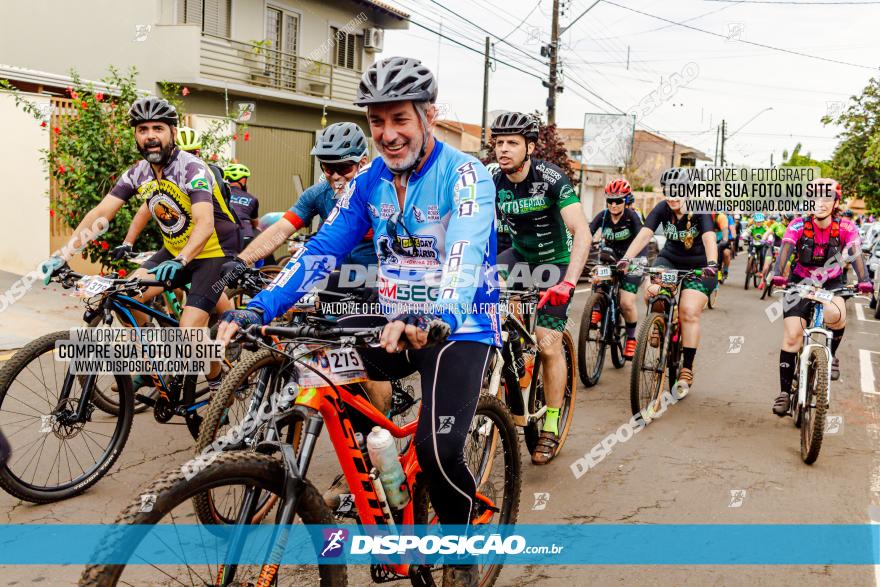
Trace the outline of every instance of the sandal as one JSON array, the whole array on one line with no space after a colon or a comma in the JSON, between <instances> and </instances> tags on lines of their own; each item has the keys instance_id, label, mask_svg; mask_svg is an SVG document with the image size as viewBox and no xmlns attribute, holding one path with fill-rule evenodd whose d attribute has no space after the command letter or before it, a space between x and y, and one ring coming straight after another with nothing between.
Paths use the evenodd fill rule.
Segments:
<instances>
[{"instance_id":1,"label":"sandal","mask_svg":"<svg viewBox=\"0 0 880 587\"><path fill-rule=\"evenodd\" d=\"M541 431L534 451L532 455L532 463L538 465L543 465L549 463L556 455L559 444L559 437L552 432L546 431Z\"/></svg>"}]
</instances>

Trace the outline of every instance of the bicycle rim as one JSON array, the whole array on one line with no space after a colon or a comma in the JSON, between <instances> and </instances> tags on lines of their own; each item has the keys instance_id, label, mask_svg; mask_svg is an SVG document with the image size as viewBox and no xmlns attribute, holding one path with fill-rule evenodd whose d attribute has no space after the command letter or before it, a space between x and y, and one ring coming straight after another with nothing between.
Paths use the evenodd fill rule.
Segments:
<instances>
[{"instance_id":1,"label":"bicycle rim","mask_svg":"<svg viewBox=\"0 0 880 587\"><path fill-rule=\"evenodd\" d=\"M801 454L803 461L807 464L812 464L817 460L823 439L829 394L828 363L825 354L821 349L813 348L808 358L806 390L807 390L806 405L802 407L803 415L801 427Z\"/></svg>"},{"instance_id":2,"label":"bicycle rim","mask_svg":"<svg viewBox=\"0 0 880 587\"><path fill-rule=\"evenodd\" d=\"M594 293L589 299L584 308L578 335L578 364L581 376L581 380L587 388L595 386L601 375L604 362L606 342L603 335L605 328L605 323L608 319L609 309L605 296L600 293ZM592 324L592 311L598 311L601 317L599 324Z\"/></svg>"},{"instance_id":3,"label":"bicycle rim","mask_svg":"<svg viewBox=\"0 0 880 587\"><path fill-rule=\"evenodd\" d=\"M633 415L637 414L652 405L656 400L660 392L664 377L665 366L660 364L661 352L667 333L666 316L657 312L653 312L644 318L638 332L636 352L634 356L631 374L630 389L631 410ZM659 344L656 348L649 343L652 333L659 339Z\"/></svg>"}]
</instances>

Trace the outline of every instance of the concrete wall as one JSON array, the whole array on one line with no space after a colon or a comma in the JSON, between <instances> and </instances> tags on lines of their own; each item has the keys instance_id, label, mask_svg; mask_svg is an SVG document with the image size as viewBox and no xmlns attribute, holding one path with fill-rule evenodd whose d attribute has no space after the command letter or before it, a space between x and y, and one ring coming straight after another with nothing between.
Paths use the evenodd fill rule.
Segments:
<instances>
[{"instance_id":1,"label":"concrete wall","mask_svg":"<svg viewBox=\"0 0 880 587\"><path fill-rule=\"evenodd\" d=\"M48 179L41 160L42 154L40 150L49 147L49 132L39 126L39 122L16 106L11 95L0 91L0 117L7 140L0 141L0 158L8 168L16 171L6 174L0 190L0 208L6 212L7 218L4 228L0 233L0 270L23 274L35 269L39 263L49 257L49 212ZM31 101L40 106L49 104L49 100L43 96L26 95Z\"/></svg>"},{"instance_id":2,"label":"concrete wall","mask_svg":"<svg viewBox=\"0 0 880 587\"><path fill-rule=\"evenodd\" d=\"M63 2L55 0L32 0L27 2L3 2L3 20L8 24L0 38L0 61L7 64L58 74L67 74L74 67L84 79L99 79L106 75L108 66L114 65L125 72L132 64L138 68L138 87L155 93L157 81L167 79L190 79L198 74L200 33L197 26L173 26L160 23L171 14L171 0L90 0L86 2ZM136 24L153 26L143 41L136 40Z\"/></svg>"}]
</instances>

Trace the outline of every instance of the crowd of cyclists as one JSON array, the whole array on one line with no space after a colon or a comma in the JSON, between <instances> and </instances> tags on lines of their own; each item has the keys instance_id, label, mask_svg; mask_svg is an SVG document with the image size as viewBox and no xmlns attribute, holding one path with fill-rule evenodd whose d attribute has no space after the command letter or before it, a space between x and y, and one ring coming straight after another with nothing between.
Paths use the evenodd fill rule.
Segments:
<instances>
[{"instance_id":1,"label":"crowd of cyclists","mask_svg":"<svg viewBox=\"0 0 880 587\"><path fill-rule=\"evenodd\" d=\"M134 251L138 236L152 216L161 228L163 245L132 277L152 276L174 288L189 284L180 326L206 327L212 312L222 315L217 338L229 345L244 328L272 323L318 284L334 291L345 279L336 266L376 267L375 297L386 312L338 317L340 325L382 325L381 347L359 350L371 382L365 389L374 405L387 409L391 391L389 381L417 373L421 382L421 406L415 439L418 461L428 479L431 504L442 524L470 523L477 484L462 455L493 347L502 346L501 316L498 312L468 313L464 307L491 308L499 302L499 284L516 289L537 286L541 292L535 328L548 408L531 461L544 466L556 457L566 368L560 333L567 328L570 306L595 242L611 251L622 278L619 303L625 327L624 358L634 357L638 321L639 263L656 233L667 238L652 266L700 273L683 281L679 309L684 357L678 377L684 391L694 386L701 317L709 296L725 278L741 242L762 249L759 284L780 288L811 278L830 288L843 284L843 266L828 262L847 247L859 247L855 224L840 215L841 185L832 179L815 180L829 191L814 214L803 217L755 214L751 217L686 213L681 198L665 198L644 216L634 208L634 193L626 178L615 178L605 186L605 208L588 223L579 197L565 172L553 163L535 158L539 123L531 114L503 113L491 125L495 162L492 174L480 161L435 138L437 84L431 71L415 58L391 57L372 64L361 78L354 104L365 107L369 133L379 156L370 161L367 138L358 123L342 122L323 128L312 151L324 175L271 225L260 227L258 198L248 192L249 168L236 162L222 170L202 159L196 131L180 126L175 108L159 97L139 98L130 109L130 120L142 159L121 175L115 186L75 229L75 235L101 217L111 220L133 197L140 205L124 241L113 252L118 260ZM322 225L272 281L243 308L235 308L218 283L239 276L298 231L309 226L317 215ZM779 416L788 413L794 365L805 317L803 305L795 300L785 306L784 333L779 356L780 391L771 408ZM839 376L838 348L847 322L844 301L839 296L825 303L826 322L833 334L834 376ZM444 571L444 585L477 585L474 565L449 565ZM858 254L852 262L860 293L872 292L864 262ZM688 180L680 168L663 172L661 188ZM400 295L420 288L432 292L430 305ZM69 260L54 256L43 264L47 279ZM216 390L224 375L218 362L207 375L208 385ZM656 294L661 285L652 281L643 288L645 303ZM450 430L437 433L438 417L454 416ZM163 291L155 286L138 298L144 302Z\"/></svg>"}]
</instances>

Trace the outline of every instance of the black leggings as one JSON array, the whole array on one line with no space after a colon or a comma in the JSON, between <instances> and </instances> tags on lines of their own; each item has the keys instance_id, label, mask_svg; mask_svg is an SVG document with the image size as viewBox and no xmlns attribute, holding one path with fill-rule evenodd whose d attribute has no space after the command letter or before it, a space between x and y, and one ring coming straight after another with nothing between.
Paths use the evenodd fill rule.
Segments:
<instances>
[{"instance_id":1,"label":"black leggings","mask_svg":"<svg viewBox=\"0 0 880 587\"><path fill-rule=\"evenodd\" d=\"M422 401L418 424L414 439L418 461L427 481L431 503L442 524L469 525L476 488L476 483L465 461L463 449L476 409L483 378L487 367L491 349L489 345L468 341L448 341L435 347L392 354L376 348L359 350L371 380L385 380L400 379L418 371L421 379ZM340 326L362 326L363 317L340 318Z\"/></svg>"}]
</instances>

